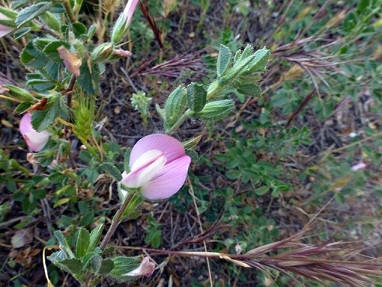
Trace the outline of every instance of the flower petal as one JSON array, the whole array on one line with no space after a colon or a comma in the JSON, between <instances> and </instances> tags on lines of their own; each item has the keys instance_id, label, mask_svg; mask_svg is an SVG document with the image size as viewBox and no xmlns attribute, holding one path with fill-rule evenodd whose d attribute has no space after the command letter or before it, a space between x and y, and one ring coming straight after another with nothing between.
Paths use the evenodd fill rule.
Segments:
<instances>
[{"instance_id":1,"label":"flower petal","mask_svg":"<svg viewBox=\"0 0 382 287\"><path fill-rule=\"evenodd\" d=\"M155 269L155 263L151 262L150 261L149 257L145 257L142 261L139 267L133 270L126 274L128 276L144 276L148 277L151 276Z\"/></svg>"},{"instance_id":2,"label":"flower petal","mask_svg":"<svg viewBox=\"0 0 382 287\"><path fill-rule=\"evenodd\" d=\"M179 141L172 137L167 135L161 134L153 134L144 137L137 142L134 146L132 150L130 156L130 162L129 160L130 168L140 155L150 150L158 150L162 152L166 158L168 163L172 162L172 161L185 155L185 151L183 145Z\"/></svg>"},{"instance_id":3,"label":"flower petal","mask_svg":"<svg viewBox=\"0 0 382 287\"><path fill-rule=\"evenodd\" d=\"M153 200L166 199L178 192L184 183L187 176L187 173L191 160L189 156L185 155L178 159L173 161L165 166L153 179L149 181L147 185L142 188L142 195L148 199Z\"/></svg>"},{"instance_id":4,"label":"flower petal","mask_svg":"<svg viewBox=\"0 0 382 287\"><path fill-rule=\"evenodd\" d=\"M163 155L163 153L158 150L151 150L144 153L139 157L137 159L133 164L131 172L127 174L125 173L122 174L123 177L122 182L125 186L132 188L136 188L140 187L144 185L148 182L157 174L158 174L166 163L166 159Z\"/></svg>"},{"instance_id":5,"label":"flower petal","mask_svg":"<svg viewBox=\"0 0 382 287\"><path fill-rule=\"evenodd\" d=\"M39 151L45 146L49 139L50 135L50 133L46 131L38 132L33 128L31 121L31 117L30 113L26 113L22 118L20 122L20 132L24 138L27 143L28 147L33 151L37 152Z\"/></svg>"},{"instance_id":6,"label":"flower petal","mask_svg":"<svg viewBox=\"0 0 382 287\"><path fill-rule=\"evenodd\" d=\"M14 30L14 28L5 26L0 24L0 38L10 33Z\"/></svg>"}]
</instances>

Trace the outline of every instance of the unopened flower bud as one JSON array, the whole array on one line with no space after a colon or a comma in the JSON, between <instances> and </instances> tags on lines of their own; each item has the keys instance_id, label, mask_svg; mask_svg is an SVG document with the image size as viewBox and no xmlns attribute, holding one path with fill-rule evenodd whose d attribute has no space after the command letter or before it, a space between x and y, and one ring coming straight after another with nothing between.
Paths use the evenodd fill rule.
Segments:
<instances>
[{"instance_id":1,"label":"unopened flower bud","mask_svg":"<svg viewBox=\"0 0 382 287\"><path fill-rule=\"evenodd\" d=\"M132 53L129 51L121 49L116 49L113 51L113 55L115 55L121 57L125 57L127 58L132 56Z\"/></svg>"},{"instance_id":2,"label":"unopened flower bud","mask_svg":"<svg viewBox=\"0 0 382 287\"><path fill-rule=\"evenodd\" d=\"M126 34L129 26L132 20L132 17L137 5L139 1L140 0L129 0L123 12L119 17L116 22L113 28L112 35L112 42L114 43L118 43L122 41Z\"/></svg>"},{"instance_id":3,"label":"unopened flower bud","mask_svg":"<svg viewBox=\"0 0 382 287\"><path fill-rule=\"evenodd\" d=\"M91 56L91 61L92 63L96 63L103 62L109 59L113 54L113 44L111 43L103 43L95 48L92 53Z\"/></svg>"}]
</instances>

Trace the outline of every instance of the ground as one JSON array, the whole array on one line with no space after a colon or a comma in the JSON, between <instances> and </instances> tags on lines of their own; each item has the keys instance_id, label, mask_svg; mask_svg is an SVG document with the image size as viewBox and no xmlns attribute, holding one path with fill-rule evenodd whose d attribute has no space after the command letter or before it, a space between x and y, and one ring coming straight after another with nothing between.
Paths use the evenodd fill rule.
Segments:
<instances>
[{"instance_id":1,"label":"ground","mask_svg":"<svg viewBox=\"0 0 382 287\"><path fill-rule=\"evenodd\" d=\"M311 229L303 234L301 241L308 244L331 241L353 241L351 245L361 256L380 257L382 249L377 246L381 239L381 199L375 188L381 185L381 169L379 159L364 155L368 152L363 142L378 155L381 151L375 140L381 117L373 108L379 104L376 96L366 87L355 96L327 92L325 81L319 82L319 94L315 82L339 68L335 61L320 53L319 48L304 51L305 41L314 41L308 33L294 42L295 35L291 35L290 42L280 45L275 35L285 23L288 6L279 1L245 1L250 7L246 16L239 8L224 1L212 1L206 9L187 1L179 1L176 8L164 19L152 12L158 25L168 25L162 31L163 50L153 36L147 49L133 49L140 46L132 38L133 57L108 64L102 79L97 122L102 124L100 131L104 142L115 142L124 147L132 146L144 135L163 132L162 122L155 108L156 104L162 106L168 95L177 85L204 80L211 74L209 63L216 60L217 51L213 44L219 39L233 37L241 44L250 43L257 49L267 46L271 48L272 54L267 70L262 76L260 84L264 92L263 97L237 101L236 111L225 121L208 125L191 118L174 136L182 140L201 135L202 139L195 151L201 157L192 163L190 179L179 195L168 201L144 203L139 220L129 220L121 225L112 240L120 254L139 255L152 245L144 240L155 224L149 224L152 217L161 227L161 249L172 251L190 250L203 252L206 244L208 251L231 252L233 244L228 242L260 227L268 230L258 232L268 235L252 235L245 244L247 251L258 246L247 246L251 240L257 240L255 244L271 243L267 239L281 240L294 235L308 225ZM16 279L26 286L46 286L41 254L46 242L52 237L52 230L58 227L62 216L76 217L65 205L53 209L49 195L38 203L39 211L25 228L30 240L20 248L12 248L11 239L17 230L17 225L29 216L22 211L22 204L14 199L7 182L0 182L2 191L1 204L8 202L10 210L0 224L0 256L4 263L0 271L0 285L5 286ZM116 286L209 286L210 275L217 286L272 286L253 269L247 270L218 259L209 260L212 276L208 269L205 258L159 255L154 258L159 267L152 277L129 284L114 284ZM253 186L260 187L249 180L245 183L239 178L229 178L227 168L231 159L217 156L240 147L246 152L252 143L250 154L259 162L267 162L279 170L277 177L292 187L274 197L269 192L262 196L253 196ZM26 160L27 149L18 130L20 116L13 112L15 104L1 99L0 104L0 143L4 154L32 172L32 167ZM26 71L17 58L25 43L6 37L1 39L0 84L23 85ZM117 207L116 183L106 177L98 182L94 190L82 191L80 198L97 198L93 207L105 210L108 217ZM142 126L141 116L130 103L130 94L144 90L152 99L147 127ZM277 106L275 98L285 82L298 79L289 89L297 94L293 110L284 113L282 104ZM337 97L331 112L322 116L316 104ZM59 271L60 286L76 286L72 277ZM369 169L361 175L351 173L351 167L365 161ZM272 124L257 125L268 108ZM78 156L80 145L73 136L73 155ZM342 10L341 3L332 4L333 13ZM12 175L16 181L23 178L23 173L19 172ZM235 212L246 221L236 224ZM234 192L232 198L219 194L230 191ZM331 40L332 35L326 33L323 42ZM307 82L311 83L309 89L300 88ZM296 283L285 279L286 287ZM317 10L314 18L324 17ZM228 36L221 31L229 26ZM351 136L352 132L358 135L357 141ZM302 135L305 128L310 135ZM326 67L319 66L325 60ZM265 142L260 146L261 137ZM282 154L281 149L289 151Z\"/></svg>"}]
</instances>

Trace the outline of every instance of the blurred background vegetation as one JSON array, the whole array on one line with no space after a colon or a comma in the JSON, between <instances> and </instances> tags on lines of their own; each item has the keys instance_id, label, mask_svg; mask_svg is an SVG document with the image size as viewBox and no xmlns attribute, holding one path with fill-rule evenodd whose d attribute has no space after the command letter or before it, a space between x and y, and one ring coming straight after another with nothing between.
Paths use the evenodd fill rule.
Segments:
<instances>
[{"instance_id":1,"label":"blurred background vegetation","mask_svg":"<svg viewBox=\"0 0 382 287\"><path fill-rule=\"evenodd\" d=\"M246 99L237 97L238 107L228 120L204 125L192 118L176 133L183 139L201 135L202 139L194 157L187 185L168 201L144 204L140 218L122 223L113 240L121 254L137 255L142 253L141 248L162 248L175 251L186 250L244 253L256 247L292 236L309 225L299 240L307 244L341 241L351 242L352 252L343 253L352 258L377 258L381 256L382 220L381 208L382 184L381 154L382 138L381 126L382 112L382 0L342 1L291 1L191 0L165 1L146 1L134 15L128 45L133 57L108 64L102 78L101 93L96 101L103 106L95 112L97 121L96 131L105 152L105 161L115 162L123 170L123 155L141 136L162 131L162 124L155 108L156 104L162 105L170 91L180 84L206 80L214 75L217 52L221 43L236 51L250 42L257 50L265 46L271 50L271 59L261 81L262 97ZM53 230L61 229L74 240L77 228L81 226L88 228L99 222L107 222L117 205L116 184L103 168L93 161L90 153L75 146L79 143L73 138L73 154L81 160L76 173L63 163L53 170L30 165L26 160L27 148L18 131L19 116L13 112L15 105L7 100L0 100L0 255L1 259L0 280L4 286L46 286L42 260L42 250L53 238ZM269 269L262 272L244 268L222 260L210 259L208 269L206 259L175 256L157 256L153 259L161 266L152 276L133 283L139 286L210 286L211 278L214 286L324 286L304 278ZM18 59L25 40L14 41L10 36L0 39L0 84L19 84L25 81L27 71ZM124 3L99 2L88 0L83 9L88 17L79 20L86 24L99 22L101 13L107 13L112 20L116 18ZM73 286L73 279L48 263L50 280L57 286ZM100 42L109 37L109 25L103 24L96 34ZM382 286L382 279L376 278L377 286ZM10 4L1 0L3 7Z\"/></svg>"}]
</instances>

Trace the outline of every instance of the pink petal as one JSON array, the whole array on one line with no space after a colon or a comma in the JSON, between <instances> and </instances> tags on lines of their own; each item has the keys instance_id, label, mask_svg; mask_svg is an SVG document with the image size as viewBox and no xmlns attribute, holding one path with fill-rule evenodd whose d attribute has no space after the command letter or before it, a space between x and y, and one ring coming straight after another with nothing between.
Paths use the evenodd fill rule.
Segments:
<instances>
[{"instance_id":1,"label":"pink petal","mask_svg":"<svg viewBox=\"0 0 382 287\"><path fill-rule=\"evenodd\" d=\"M159 173L165 164L166 163L166 159L163 155L159 150L151 150L144 153L139 157L137 159L133 164L131 172L127 174L125 172L121 175L123 176L122 183L126 186L132 188L136 188L140 187L144 185L152 179L155 175Z\"/></svg>"},{"instance_id":2,"label":"pink petal","mask_svg":"<svg viewBox=\"0 0 382 287\"><path fill-rule=\"evenodd\" d=\"M357 164L352 166L351 169L354 171L362 169L365 169L366 168L366 164L362 162L361 162Z\"/></svg>"},{"instance_id":3,"label":"pink petal","mask_svg":"<svg viewBox=\"0 0 382 287\"><path fill-rule=\"evenodd\" d=\"M147 277L151 276L155 269L155 263L151 262L150 261L149 257L145 257L142 261L139 267L126 274L128 276L147 276Z\"/></svg>"},{"instance_id":4,"label":"pink petal","mask_svg":"<svg viewBox=\"0 0 382 287\"><path fill-rule=\"evenodd\" d=\"M39 132L37 132L33 127L31 121L31 115L30 113L26 113L22 118L20 122L20 132L27 143L28 147L33 151L37 152L39 151L45 146L49 139L50 135L51 134L45 131Z\"/></svg>"},{"instance_id":5,"label":"pink petal","mask_svg":"<svg viewBox=\"0 0 382 287\"><path fill-rule=\"evenodd\" d=\"M149 181L147 185L142 188L142 195L148 199L153 200L166 199L178 192L184 183L186 179L188 170L191 160L189 156L185 155L178 159L173 161L165 166L153 179Z\"/></svg>"},{"instance_id":6,"label":"pink petal","mask_svg":"<svg viewBox=\"0 0 382 287\"><path fill-rule=\"evenodd\" d=\"M126 26L127 28L130 24L131 23L134 12L139 1L140 0L129 0L123 12L124 15L126 20Z\"/></svg>"},{"instance_id":7,"label":"pink petal","mask_svg":"<svg viewBox=\"0 0 382 287\"><path fill-rule=\"evenodd\" d=\"M14 30L14 28L6 26L0 24L0 38L10 33Z\"/></svg>"},{"instance_id":8,"label":"pink petal","mask_svg":"<svg viewBox=\"0 0 382 287\"><path fill-rule=\"evenodd\" d=\"M178 158L179 158L185 155L185 151L183 145L179 141L172 137L167 135L161 134L153 134L146 136L139 140L134 146L132 150L130 156L130 162L129 160L130 168L139 156L147 151L152 150L158 150L163 153L167 160L167 164Z\"/></svg>"}]
</instances>

